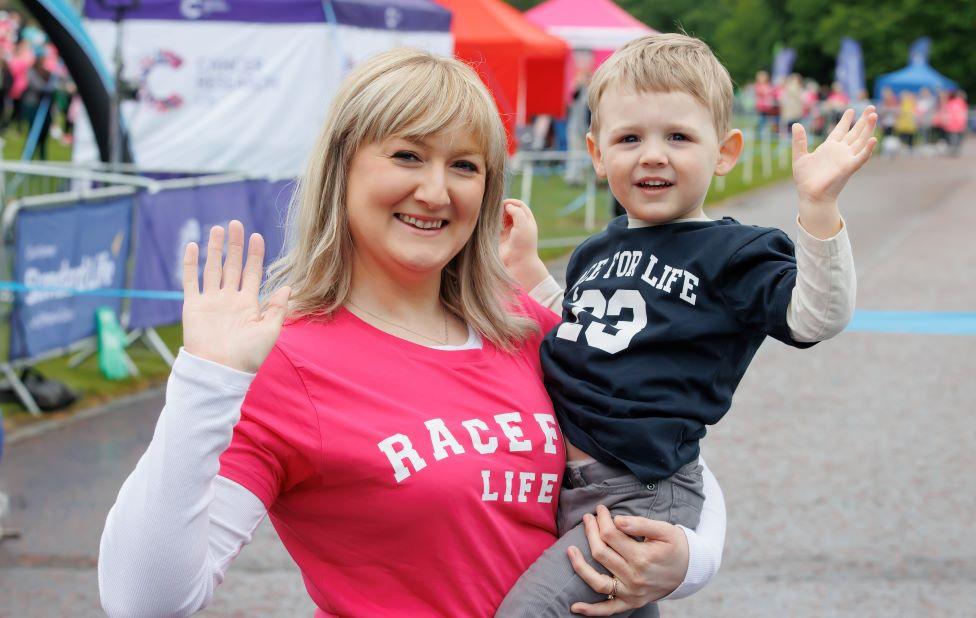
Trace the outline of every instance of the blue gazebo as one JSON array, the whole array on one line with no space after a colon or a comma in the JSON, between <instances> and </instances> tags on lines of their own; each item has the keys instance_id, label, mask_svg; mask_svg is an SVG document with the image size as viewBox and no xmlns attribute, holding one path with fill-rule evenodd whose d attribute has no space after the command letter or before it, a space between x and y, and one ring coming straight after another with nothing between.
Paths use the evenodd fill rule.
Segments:
<instances>
[{"instance_id":1,"label":"blue gazebo","mask_svg":"<svg viewBox=\"0 0 976 618\"><path fill-rule=\"evenodd\" d=\"M904 91L917 92L926 87L933 92L957 89L957 84L952 80L942 75L926 63L915 63L897 71L882 75L876 78L874 86L874 99L880 99L882 90L887 87L892 89L897 95Z\"/></svg>"}]
</instances>

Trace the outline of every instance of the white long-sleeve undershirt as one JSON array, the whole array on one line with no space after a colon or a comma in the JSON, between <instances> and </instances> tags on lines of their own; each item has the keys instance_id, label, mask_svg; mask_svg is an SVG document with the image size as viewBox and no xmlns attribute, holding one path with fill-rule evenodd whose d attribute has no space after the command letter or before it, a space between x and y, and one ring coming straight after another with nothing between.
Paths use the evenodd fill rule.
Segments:
<instances>
[{"instance_id":1,"label":"white long-sleeve undershirt","mask_svg":"<svg viewBox=\"0 0 976 618\"><path fill-rule=\"evenodd\" d=\"M241 372L194 356L181 349L167 384L165 403L149 447L123 485L106 521L100 544L98 579L102 606L109 616L187 616L207 606L231 563L267 514L264 505L255 495L234 481L218 476L219 456L228 446L253 374ZM704 470L705 503L700 523L695 531L685 529L691 555L684 582L667 598L678 598L690 595L704 586L719 569L724 544L726 517L724 498L714 477L706 466Z\"/></svg>"},{"instance_id":2,"label":"white long-sleeve undershirt","mask_svg":"<svg viewBox=\"0 0 976 618\"><path fill-rule=\"evenodd\" d=\"M825 340L840 333L853 317L856 294L856 278L851 247L845 223L836 235L828 239L818 239L807 232L797 220L798 230L796 248L797 276L786 318L791 334L795 340L808 343ZM537 302L561 314L564 291L553 277L549 276L529 292ZM632 222L631 227L639 226L640 222ZM709 219L687 219L688 222Z\"/></svg>"}]
</instances>

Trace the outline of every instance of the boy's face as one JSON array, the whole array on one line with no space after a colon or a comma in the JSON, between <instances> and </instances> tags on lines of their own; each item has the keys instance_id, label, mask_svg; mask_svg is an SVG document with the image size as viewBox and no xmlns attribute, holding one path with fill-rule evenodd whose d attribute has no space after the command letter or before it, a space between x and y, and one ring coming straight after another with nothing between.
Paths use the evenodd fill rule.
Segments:
<instances>
[{"instance_id":1,"label":"boy's face","mask_svg":"<svg viewBox=\"0 0 976 618\"><path fill-rule=\"evenodd\" d=\"M689 94L682 92L631 92L611 87L598 103L601 122L598 136L587 134L587 145L598 175L607 178L612 192L631 217L656 224L682 219L704 216L702 205L713 175L729 173L734 165L742 146L742 137L740 131L730 131L721 141L717 136L710 111Z\"/></svg>"}]
</instances>

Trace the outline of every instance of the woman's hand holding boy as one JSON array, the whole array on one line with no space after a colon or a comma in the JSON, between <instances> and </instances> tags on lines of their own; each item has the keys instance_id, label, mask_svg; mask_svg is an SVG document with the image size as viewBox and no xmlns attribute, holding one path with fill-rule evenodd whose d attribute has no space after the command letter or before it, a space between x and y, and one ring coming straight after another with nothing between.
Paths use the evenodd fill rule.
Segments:
<instances>
[{"instance_id":1,"label":"woman's hand holding boy","mask_svg":"<svg viewBox=\"0 0 976 618\"><path fill-rule=\"evenodd\" d=\"M600 505L595 516L588 514L584 517L584 525L589 546L594 559L612 573L612 577L599 572L587 563L580 551L573 546L569 551L569 558L576 573L595 591L610 595L615 597L596 604L574 603L571 612L589 616L607 616L642 607L648 603L663 598L672 592L681 584L689 563L689 551L687 537L681 529L669 523L640 517L622 516L612 517L609 509ZM632 537L643 537L642 541Z\"/></svg>"}]
</instances>

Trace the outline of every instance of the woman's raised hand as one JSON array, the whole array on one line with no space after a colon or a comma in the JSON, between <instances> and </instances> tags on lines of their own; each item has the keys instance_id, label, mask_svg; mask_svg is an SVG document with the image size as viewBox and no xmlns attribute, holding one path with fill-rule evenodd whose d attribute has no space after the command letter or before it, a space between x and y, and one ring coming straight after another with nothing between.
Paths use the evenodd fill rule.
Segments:
<instances>
[{"instance_id":1,"label":"woman's raised hand","mask_svg":"<svg viewBox=\"0 0 976 618\"><path fill-rule=\"evenodd\" d=\"M669 523L640 517L622 516L612 518L608 509L602 505L597 508L597 516L587 514L584 518L584 527L593 558L614 575L610 576L599 572L587 563L578 549L574 547L569 548L569 557L576 573L596 592L609 595L614 594L614 598L595 604L575 603L570 609L575 613L590 616L608 616L640 607L670 594L683 582L688 567L689 553L687 539L683 531ZM631 537L645 537L642 542Z\"/></svg>"},{"instance_id":2,"label":"woman's raised hand","mask_svg":"<svg viewBox=\"0 0 976 618\"><path fill-rule=\"evenodd\" d=\"M251 234L248 244L246 265L242 268L244 248L244 228L240 221L233 220L228 226L228 252L226 260L222 265L224 230L221 226L212 227L209 237L202 292L198 284L198 245L189 242L185 250L183 264L184 305L182 313L184 349L191 354L241 371L256 372L275 343L285 317L290 289L283 286L273 294L264 308L258 300L263 268L264 242L260 234Z\"/></svg>"}]
</instances>

